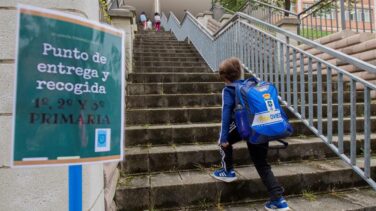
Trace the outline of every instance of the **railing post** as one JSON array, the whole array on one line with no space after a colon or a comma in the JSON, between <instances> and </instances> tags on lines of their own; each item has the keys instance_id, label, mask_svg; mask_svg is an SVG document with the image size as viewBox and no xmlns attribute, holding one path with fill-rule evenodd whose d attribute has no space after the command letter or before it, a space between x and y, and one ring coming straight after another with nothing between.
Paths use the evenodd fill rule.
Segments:
<instances>
[{"instance_id":1,"label":"railing post","mask_svg":"<svg viewBox=\"0 0 376 211\"><path fill-rule=\"evenodd\" d=\"M297 34L300 35L300 26L301 24L300 15L301 14L297 15Z\"/></svg>"},{"instance_id":2,"label":"railing post","mask_svg":"<svg viewBox=\"0 0 376 211\"><path fill-rule=\"evenodd\" d=\"M345 7L344 0L340 0L340 10L341 22L341 26L342 30L346 30L346 26L345 11Z\"/></svg>"},{"instance_id":3,"label":"railing post","mask_svg":"<svg viewBox=\"0 0 376 211\"><path fill-rule=\"evenodd\" d=\"M372 25L371 23L371 32L373 32L373 30L376 30L376 0L373 0L373 6L374 4L373 11L373 16L374 20ZM372 19L372 14L371 17Z\"/></svg>"}]
</instances>

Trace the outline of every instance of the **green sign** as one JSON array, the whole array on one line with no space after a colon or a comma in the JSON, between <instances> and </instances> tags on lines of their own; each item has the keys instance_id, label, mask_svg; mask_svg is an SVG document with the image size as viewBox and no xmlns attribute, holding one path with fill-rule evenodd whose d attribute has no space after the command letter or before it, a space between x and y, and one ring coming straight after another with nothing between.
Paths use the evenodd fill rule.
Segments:
<instances>
[{"instance_id":1,"label":"green sign","mask_svg":"<svg viewBox=\"0 0 376 211\"><path fill-rule=\"evenodd\" d=\"M55 11L27 6L19 6L19 17L16 62L16 85L14 111L13 153L12 158L13 166L75 164L121 160L123 156L124 94L124 34L120 31L109 26Z\"/></svg>"}]
</instances>

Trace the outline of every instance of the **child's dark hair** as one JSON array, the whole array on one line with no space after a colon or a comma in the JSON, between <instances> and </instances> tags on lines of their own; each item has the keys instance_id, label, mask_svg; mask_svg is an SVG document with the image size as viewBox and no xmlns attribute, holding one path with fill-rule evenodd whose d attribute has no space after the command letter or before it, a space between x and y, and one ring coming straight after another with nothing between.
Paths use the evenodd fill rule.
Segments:
<instances>
[{"instance_id":1,"label":"child's dark hair","mask_svg":"<svg viewBox=\"0 0 376 211\"><path fill-rule=\"evenodd\" d=\"M239 59L235 57L232 57L223 61L222 62L219 67L219 73L221 80L223 80L224 82L225 79L231 82L233 82L241 78L241 64Z\"/></svg>"},{"instance_id":2,"label":"child's dark hair","mask_svg":"<svg viewBox=\"0 0 376 211\"><path fill-rule=\"evenodd\" d=\"M159 15L159 13L157 11L154 15L157 16L155 15Z\"/></svg>"}]
</instances>

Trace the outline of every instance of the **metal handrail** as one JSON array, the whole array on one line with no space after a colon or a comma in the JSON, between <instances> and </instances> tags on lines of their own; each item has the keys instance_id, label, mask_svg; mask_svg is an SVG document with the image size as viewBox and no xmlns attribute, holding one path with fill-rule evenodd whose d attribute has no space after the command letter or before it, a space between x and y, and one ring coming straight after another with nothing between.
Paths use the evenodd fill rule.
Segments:
<instances>
[{"instance_id":1,"label":"metal handrail","mask_svg":"<svg viewBox=\"0 0 376 211\"><path fill-rule=\"evenodd\" d=\"M372 118L370 114L371 106L371 91L376 93L376 85L354 75L337 66L315 56L267 33L255 25L270 29L286 37L290 40L295 40L336 57L370 72L375 73L376 67L372 65L287 31L243 13L236 13L217 33L209 36L192 14L187 13L179 26L172 12L168 18L163 15L162 24L166 30L171 30L179 40L189 39L213 71L218 70L219 62L232 56L240 58L247 70L260 79L275 83L279 91L281 102L332 150L369 184L376 190L376 183L371 177L371 142L370 137L371 131L370 127ZM363 167L357 163L357 146L356 135L360 128L364 132ZM346 80L350 83L350 107L351 113L350 117L344 115L344 84ZM344 137L345 131L344 120L349 121L351 125L350 130L350 155L344 154ZM364 112L357 117L357 100L361 100ZM337 103L339 112L333 113L332 103ZM337 87L333 87L333 76L337 77ZM336 130L332 127L336 119L338 126ZM359 85L364 95L358 95ZM325 116L327 120L325 131L323 120ZM357 126L359 120L363 121L362 127ZM334 131L338 134L337 138L332 137ZM313 105L317 106L317 112L314 113ZM327 106L327 111L323 112L323 105ZM312 83L315 76L316 84Z\"/></svg>"},{"instance_id":2,"label":"metal handrail","mask_svg":"<svg viewBox=\"0 0 376 211\"><path fill-rule=\"evenodd\" d=\"M249 0L258 5L262 5L261 9L256 7L255 11L241 11L262 20L264 20L258 13L263 13L267 19L265 21L269 23L276 24L284 17L279 13L287 13L297 18L297 33L311 39L316 39L332 33L349 29L357 32L361 31L366 32L374 32L375 26L372 13L371 0L368 0L368 9L364 5L364 0L354 0L356 1L348 0L322 0L315 3L308 8L297 14L275 6L270 4L255 0ZM327 7L331 7L328 11ZM346 17L345 13L349 14ZM362 17L358 17L359 14ZM277 11L270 11L275 10Z\"/></svg>"},{"instance_id":3,"label":"metal handrail","mask_svg":"<svg viewBox=\"0 0 376 211\"><path fill-rule=\"evenodd\" d=\"M318 5L323 4L321 3L325 2L329 0L322 0L315 2L315 3L306 9L305 9L299 13L297 14L299 15L303 14L310 10L311 10Z\"/></svg>"},{"instance_id":4,"label":"metal handrail","mask_svg":"<svg viewBox=\"0 0 376 211\"><path fill-rule=\"evenodd\" d=\"M282 8L277 7L273 5L268 4L263 2L252 0L250 1L257 2L259 4L275 9L280 11L284 13L288 13L294 16L298 16L299 15L295 13L284 9Z\"/></svg>"}]
</instances>

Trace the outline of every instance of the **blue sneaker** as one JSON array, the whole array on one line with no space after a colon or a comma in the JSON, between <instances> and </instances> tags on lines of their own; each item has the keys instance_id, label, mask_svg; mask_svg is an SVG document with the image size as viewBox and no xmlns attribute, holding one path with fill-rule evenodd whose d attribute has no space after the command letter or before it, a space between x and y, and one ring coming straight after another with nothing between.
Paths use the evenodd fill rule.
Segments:
<instances>
[{"instance_id":1,"label":"blue sneaker","mask_svg":"<svg viewBox=\"0 0 376 211\"><path fill-rule=\"evenodd\" d=\"M237 180L237 178L234 170L232 170L232 169L227 172L224 168L222 168L217 170L212 173L212 176L217 179L225 182L232 182L236 180Z\"/></svg>"},{"instance_id":2,"label":"blue sneaker","mask_svg":"<svg viewBox=\"0 0 376 211\"><path fill-rule=\"evenodd\" d=\"M281 197L274 201L268 201L265 205L265 209L269 211L285 211L290 210L290 209L286 201L283 197Z\"/></svg>"}]
</instances>

